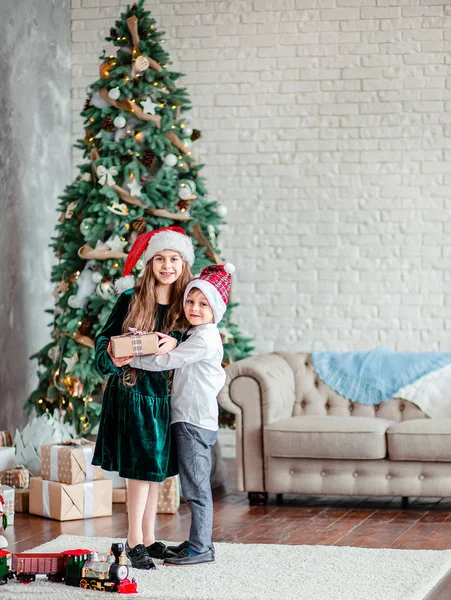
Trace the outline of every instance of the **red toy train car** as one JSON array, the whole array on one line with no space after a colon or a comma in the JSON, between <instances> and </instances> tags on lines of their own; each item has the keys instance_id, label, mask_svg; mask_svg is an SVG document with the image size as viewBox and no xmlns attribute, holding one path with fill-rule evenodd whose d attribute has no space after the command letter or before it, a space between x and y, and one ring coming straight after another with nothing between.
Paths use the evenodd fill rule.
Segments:
<instances>
[{"instance_id":1,"label":"red toy train car","mask_svg":"<svg viewBox=\"0 0 451 600\"><path fill-rule=\"evenodd\" d=\"M67 585L98 590L128 594L137 593L137 585L134 579L129 580L129 570L124 553L124 545L120 543L113 543L107 557L101 557L98 553L85 549L70 550L59 553L28 553L12 554L7 551L0 551L0 585L5 584L15 576L21 583L29 583L36 580L36 575L46 575L49 580L55 582L63 582ZM11 555L11 568L9 568L7 560Z\"/></svg>"}]
</instances>

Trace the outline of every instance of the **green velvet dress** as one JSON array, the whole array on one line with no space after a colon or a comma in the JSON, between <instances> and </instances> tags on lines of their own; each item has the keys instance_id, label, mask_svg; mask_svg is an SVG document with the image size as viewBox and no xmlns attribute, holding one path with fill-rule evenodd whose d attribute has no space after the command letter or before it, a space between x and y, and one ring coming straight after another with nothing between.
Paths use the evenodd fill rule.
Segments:
<instances>
[{"instance_id":1,"label":"green velvet dress","mask_svg":"<svg viewBox=\"0 0 451 600\"><path fill-rule=\"evenodd\" d=\"M97 368L102 375L109 376L104 394L98 435L92 464L100 466L107 471L118 471L120 476L131 479L160 482L177 473L177 469L174 450L171 446L170 417L170 398L168 382L168 372L151 372L139 370L135 387L125 387L122 382L122 367L115 367L108 354L107 349L111 337L122 333L122 325L127 313L133 290L128 290L120 296L109 317L96 339L95 355ZM158 314L157 331L161 329L167 306L158 305Z\"/></svg>"}]
</instances>

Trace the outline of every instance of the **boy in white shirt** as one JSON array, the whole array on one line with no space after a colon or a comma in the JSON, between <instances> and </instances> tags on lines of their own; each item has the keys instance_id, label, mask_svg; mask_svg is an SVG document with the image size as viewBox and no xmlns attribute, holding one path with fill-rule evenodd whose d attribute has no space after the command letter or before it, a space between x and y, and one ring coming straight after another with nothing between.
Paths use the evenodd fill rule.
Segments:
<instances>
[{"instance_id":1,"label":"boy in white shirt","mask_svg":"<svg viewBox=\"0 0 451 600\"><path fill-rule=\"evenodd\" d=\"M211 467L211 448L216 441L218 426L218 412L217 397L225 382L225 373L222 367L223 349L221 338L217 326L225 312L230 291L231 275L235 269L232 264L220 265L210 265L203 270L200 276L189 283L184 293L184 313L192 328L188 330L186 340L169 353L132 358L131 367L152 371L175 370L171 400L171 425L176 445L180 476L183 495L191 510L190 540L170 549L177 553L176 557L165 559L164 565L183 566L215 562L215 551L212 543L213 507L210 479Z\"/></svg>"}]
</instances>

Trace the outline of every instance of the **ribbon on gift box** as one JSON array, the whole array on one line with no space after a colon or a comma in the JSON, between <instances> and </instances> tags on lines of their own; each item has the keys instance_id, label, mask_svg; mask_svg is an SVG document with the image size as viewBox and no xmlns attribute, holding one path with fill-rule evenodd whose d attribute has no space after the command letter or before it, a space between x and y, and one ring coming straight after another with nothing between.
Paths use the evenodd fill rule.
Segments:
<instances>
[{"instance_id":1,"label":"ribbon on gift box","mask_svg":"<svg viewBox=\"0 0 451 600\"><path fill-rule=\"evenodd\" d=\"M139 336L147 334L148 332L139 330L133 327L129 327L130 333L127 335L131 336L133 353L136 356L142 355L142 341Z\"/></svg>"},{"instance_id":2,"label":"ribbon on gift box","mask_svg":"<svg viewBox=\"0 0 451 600\"><path fill-rule=\"evenodd\" d=\"M57 445L52 446L50 450L50 477L52 481L58 481L58 452L63 448L67 448L68 446L81 447L84 455L85 463L84 467L77 460L77 463L80 469L86 476L86 481L94 481L94 468L92 464L93 454L93 447L87 440L80 439L78 440L70 440Z\"/></svg>"},{"instance_id":3,"label":"ribbon on gift box","mask_svg":"<svg viewBox=\"0 0 451 600\"><path fill-rule=\"evenodd\" d=\"M94 513L94 484L89 482L87 483L83 483L83 511L77 507L84 518L92 518ZM46 480L42 480L42 489L43 511L45 518L51 518L50 513L50 501L49 486L52 482ZM74 504L75 504L65 488L64 486L63 489Z\"/></svg>"}]
</instances>

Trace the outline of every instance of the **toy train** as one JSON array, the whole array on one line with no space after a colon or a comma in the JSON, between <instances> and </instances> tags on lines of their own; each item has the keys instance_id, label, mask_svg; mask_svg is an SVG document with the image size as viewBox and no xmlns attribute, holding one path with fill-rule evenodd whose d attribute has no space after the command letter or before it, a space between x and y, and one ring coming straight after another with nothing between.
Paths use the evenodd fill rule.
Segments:
<instances>
[{"instance_id":1,"label":"toy train","mask_svg":"<svg viewBox=\"0 0 451 600\"><path fill-rule=\"evenodd\" d=\"M0 585L4 585L14 577L22 583L29 583L36 580L36 575L46 575L48 580L54 582L63 582L67 585L101 591L116 592L122 594L128 594L137 593L137 585L134 579L128 579L129 571L124 553L124 545L120 543L113 543L107 557L100 557L98 553L84 549L70 550L59 553L12 553L0 549ZM7 565L10 558L11 566Z\"/></svg>"}]
</instances>

